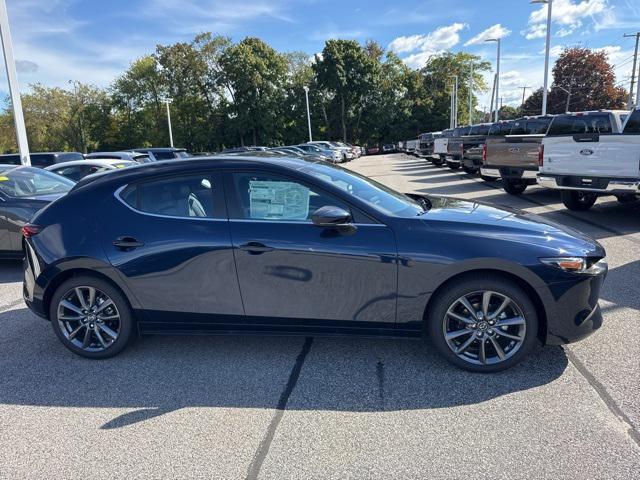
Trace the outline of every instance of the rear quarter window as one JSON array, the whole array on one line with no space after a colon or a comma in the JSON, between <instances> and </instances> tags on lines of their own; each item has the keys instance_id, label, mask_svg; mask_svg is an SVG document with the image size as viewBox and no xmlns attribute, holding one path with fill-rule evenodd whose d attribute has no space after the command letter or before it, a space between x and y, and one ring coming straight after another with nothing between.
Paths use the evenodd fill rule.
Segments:
<instances>
[{"instance_id":1,"label":"rear quarter window","mask_svg":"<svg viewBox=\"0 0 640 480\"><path fill-rule=\"evenodd\" d=\"M554 118L547 133L550 135L566 135L587 134L591 133L600 134L612 133L611 117L607 114L598 115L561 115Z\"/></svg>"}]
</instances>

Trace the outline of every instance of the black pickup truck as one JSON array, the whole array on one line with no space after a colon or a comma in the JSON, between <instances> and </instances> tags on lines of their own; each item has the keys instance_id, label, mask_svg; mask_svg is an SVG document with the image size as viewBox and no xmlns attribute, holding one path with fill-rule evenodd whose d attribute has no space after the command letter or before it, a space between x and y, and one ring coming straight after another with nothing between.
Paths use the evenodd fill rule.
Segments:
<instances>
[{"instance_id":1,"label":"black pickup truck","mask_svg":"<svg viewBox=\"0 0 640 480\"><path fill-rule=\"evenodd\" d=\"M463 150L462 167L465 172L469 174L475 174L479 172L482 165L483 148L490 130L492 123L483 123L481 124L472 125L468 135L462 138L463 142Z\"/></svg>"}]
</instances>

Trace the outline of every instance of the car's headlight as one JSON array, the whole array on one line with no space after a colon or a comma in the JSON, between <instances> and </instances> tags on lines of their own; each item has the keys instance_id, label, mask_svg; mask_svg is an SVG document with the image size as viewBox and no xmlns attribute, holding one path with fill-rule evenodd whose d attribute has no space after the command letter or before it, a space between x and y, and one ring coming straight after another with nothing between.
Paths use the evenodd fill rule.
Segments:
<instances>
[{"instance_id":1,"label":"car's headlight","mask_svg":"<svg viewBox=\"0 0 640 480\"><path fill-rule=\"evenodd\" d=\"M608 267L607 262L605 258L579 257L554 257L552 258L541 258L540 261L545 264L554 266L568 272L585 274L596 275L606 271Z\"/></svg>"}]
</instances>

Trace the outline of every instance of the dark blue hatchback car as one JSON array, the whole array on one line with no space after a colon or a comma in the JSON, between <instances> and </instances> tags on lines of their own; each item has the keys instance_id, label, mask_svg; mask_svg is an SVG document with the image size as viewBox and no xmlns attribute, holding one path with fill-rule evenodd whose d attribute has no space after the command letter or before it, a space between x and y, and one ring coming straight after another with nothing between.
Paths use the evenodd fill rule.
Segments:
<instances>
[{"instance_id":1,"label":"dark blue hatchback car","mask_svg":"<svg viewBox=\"0 0 640 480\"><path fill-rule=\"evenodd\" d=\"M604 248L586 236L530 214L452 198L400 194L370 180L329 163L253 155L160 162L89 177L79 182L69 194L42 210L24 230L25 256L24 300L35 313L50 320L64 346L84 357L103 358L118 354L137 334L182 333L220 333L330 335L348 334L428 337L430 344L455 365L474 371L498 371L514 365L528 353L537 340L550 344L561 344L584 338L602 324L597 298L607 270Z\"/></svg>"}]
</instances>

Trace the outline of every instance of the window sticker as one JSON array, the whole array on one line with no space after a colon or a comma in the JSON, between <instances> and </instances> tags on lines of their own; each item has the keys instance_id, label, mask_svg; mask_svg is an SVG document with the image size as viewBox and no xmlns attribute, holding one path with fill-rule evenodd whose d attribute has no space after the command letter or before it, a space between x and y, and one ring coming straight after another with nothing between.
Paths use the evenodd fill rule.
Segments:
<instances>
[{"instance_id":1,"label":"window sticker","mask_svg":"<svg viewBox=\"0 0 640 480\"><path fill-rule=\"evenodd\" d=\"M255 219L298 220L306 220L309 212L309 202L310 192L308 188L294 182L272 181L249 181L250 207L250 218Z\"/></svg>"}]
</instances>

